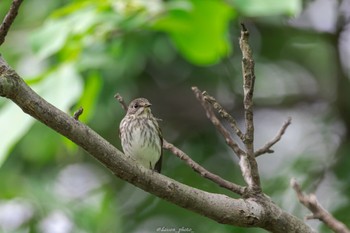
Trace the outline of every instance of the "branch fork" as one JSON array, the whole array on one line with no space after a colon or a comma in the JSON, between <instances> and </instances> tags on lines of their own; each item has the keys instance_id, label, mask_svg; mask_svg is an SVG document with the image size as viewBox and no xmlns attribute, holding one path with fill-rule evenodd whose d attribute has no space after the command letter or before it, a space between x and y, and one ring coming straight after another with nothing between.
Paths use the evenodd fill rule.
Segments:
<instances>
[{"instance_id":1,"label":"branch fork","mask_svg":"<svg viewBox=\"0 0 350 233\"><path fill-rule=\"evenodd\" d=\"M241 186L226 180L210 172L191 159L187 154L164 139L163 148L168 150L185 162L191 168L202 176L216 183L220 186L244 197L251 197L262 193L258 168L256 157L266 153L272 153L272 146L276 144L282 137L290 123L290 118L282 127L276 136L259 150L254 151L254 130L253 107L253 98L255 78L254 69L254 62L248 41L249 37L249 33L242 23L240 42L240 46L243 57L242 61L243 75L244 99L244 107L246 132L243 132L238 125L234 117L227 112L224 108L215 98L205 91L201 91L198 87L191 87L197 99L204 109L208 118L224 138L226 143L240 160L239 164L245 181L248 187ZM114 96L118 101L124 110L127 111L127 105L121 95L118 93ZM215 113L214 110L218 113L220 117L229 123L231 130L225 128ZM232 133L236 134L241 142L239 143L232 137ZM243 144L246 148L241 148L240 144Z\"/></svg>"},{"instance_id":2,"label":"branch fork","mask_svg":"<svg viewBox=\"0 0 350 233\"><path fill-rule=\"evenodd\" d=\"M215 98L209 95L206 91L202 91L197 87L192 87L193 92L204 109L208 118L224 138L226 143L230 147L240 160L239 165L241 169L243 177L247 185L248 197L257 195L262 193L258 168L256 157L266 153L273 153L272 146L276 144L282 137L291 121L290 119L284 124L278 133L275 138L265 144L263 147L256 151L254 149L254 128L253 105L253 97L255 80L254 65L254 60L252 56L252 52L248 42L249 38L249 32L242 23L241 36L239 42L242 53L243 86L244 92L244 97L243 101L244 107L245 133L240 129L234 117L227 112L218 102ZM228 122L231 128L232 132L225 128L214 112L214 109L220 116L220 117ZM232 136L234 132L242 143L238 143ZM244 149L239 145L244 144Z\"/></svg>"}]
</instances>

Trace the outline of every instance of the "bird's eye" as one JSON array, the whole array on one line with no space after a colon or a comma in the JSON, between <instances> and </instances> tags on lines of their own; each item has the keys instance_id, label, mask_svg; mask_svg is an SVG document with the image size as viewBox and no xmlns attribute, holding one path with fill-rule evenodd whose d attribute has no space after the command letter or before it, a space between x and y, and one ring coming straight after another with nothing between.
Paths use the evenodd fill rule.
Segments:
<instances>
[{"instance_id":1,"label":"bird's eye","mask_svg":"<svg viewBox=\"0 0 350 233\"><path fill-rule=\"evenodd\" d=\"M139 106L136 102L133 106L135 109L139 107Z\"/></svg>"}]
</instances>

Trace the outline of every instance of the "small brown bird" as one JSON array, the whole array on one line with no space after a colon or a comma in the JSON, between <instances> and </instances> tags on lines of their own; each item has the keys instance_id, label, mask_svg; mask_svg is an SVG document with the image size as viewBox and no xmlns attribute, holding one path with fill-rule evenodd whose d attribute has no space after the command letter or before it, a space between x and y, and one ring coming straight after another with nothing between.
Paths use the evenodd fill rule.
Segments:
<instances>
[{"instance_id":1,"label":"small brown bird","mask_svg":"<svg viewBox=\"0 0 350 233\"><path fill-rule=\"evenodd\" d=\"M138 162L145 167L156 171L160 173L162 160L162 148L163 140L159 126L156 118L152 115L150 107L151 105L147 99L143 98L137 98L130 103L126 114L120 123L119 129L120 133L121 144L125 155L132 157Z\"/></svg>"}]
</instances>

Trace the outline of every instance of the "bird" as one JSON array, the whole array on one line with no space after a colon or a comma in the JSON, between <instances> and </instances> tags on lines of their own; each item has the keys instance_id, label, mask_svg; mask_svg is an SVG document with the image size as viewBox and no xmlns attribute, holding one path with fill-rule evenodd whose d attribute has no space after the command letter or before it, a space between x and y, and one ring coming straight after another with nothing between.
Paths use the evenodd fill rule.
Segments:
<instances>
[{"instance_id":1,"label":"bird","mask_svg":"<svg viewBox=\"0 0 350 233\"><path fill-rule=\"evenodd\" d=\"M121 144L125 155L129 156L143 166L159 173L161 172L162 160L162 151L163 139L161 131L157 121L158 119L154 117L151 111L151 104L146 98L135 98L128 106L127 113L120 123L119 128L119 135L121 140Z\"/></svg>"}]
</instances>

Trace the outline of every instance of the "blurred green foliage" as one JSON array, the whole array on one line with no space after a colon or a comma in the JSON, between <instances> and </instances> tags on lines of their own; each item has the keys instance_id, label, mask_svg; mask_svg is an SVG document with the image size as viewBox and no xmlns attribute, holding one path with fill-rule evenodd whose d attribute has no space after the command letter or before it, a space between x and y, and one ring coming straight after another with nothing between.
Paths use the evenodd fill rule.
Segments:
<instances>
[{"instance_id":1,"label":"blurred green foliage","mask_svg":"<svg viewBox=\"0 0 350 233\"><path fill-rule=\"evenodd\" d=\"M55 106L70 114L81 106L85 109L80 119L120 149L118 126L124 113L113 97L117 91L128 101L140 95L151 100L154 114L163 120L161 125L165 138L184 150L196 161L211 171L237 183L243 184L236 158L226 146L224 141L205 117L204 113L190 91L191 85L196 85L212 94L235 116L242 126L241 56L238 48L239 22L245 22L251 34L251 43L256 61L256 144L257 148L273 137L286 117L292 115L293 124L275 149L275 155L266 155L258 159L264 191L284 209L302 218L307 212L297 201L289 185L290 177L296 177L308 191L318 179L322 180L318 193L322 204L345 222L350 222L348 215L350 187L348 182L349 148L342 143L348 139L344 118L338 112L336 102L337 94L336 77L340 72L340 63L335 34L303 29L293 23L289 16L297 16L302 9L299 0L268 1L253 1L182 0L168 1L155 0L47 1L32 0L25 1L1 51L5 59L38 93ZM188 228L195 232L266 232L260 229L245 229L222 225L163 201L117 179L73 143L27 116L8 100L0 99L0 165L0 232L161 232L162 227L172 229ZM196 174L170 153L165 152L164 174L186 184L211 192L232 194ZM0 14L5 15L11 1L1 3Z\"/></svg>"}]
</instances>

